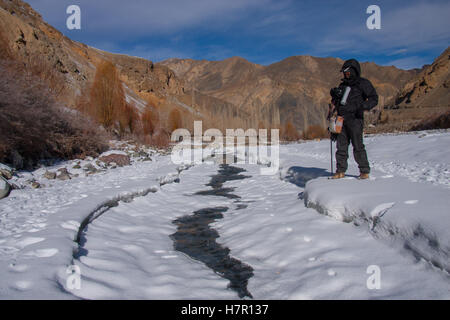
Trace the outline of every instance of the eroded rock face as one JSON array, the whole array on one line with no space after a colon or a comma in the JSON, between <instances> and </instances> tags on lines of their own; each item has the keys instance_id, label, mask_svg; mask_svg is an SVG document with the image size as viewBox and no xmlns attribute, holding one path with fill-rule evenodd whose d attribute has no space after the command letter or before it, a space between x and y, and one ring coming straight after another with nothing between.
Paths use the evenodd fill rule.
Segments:
<instances>
[{"instance_id":1,"label":"eroded rock face","mask_svg":"<svg viewBox=\"0 0 450 320\"><path fill-rule=\"evenodd\" d=\"M406 107L410 108L419 107L450 107L450 46L433 62L433 64L428 66L419 74L404 86L396 96L392 104L398 107Z\"/></svg>"}]
</instances>

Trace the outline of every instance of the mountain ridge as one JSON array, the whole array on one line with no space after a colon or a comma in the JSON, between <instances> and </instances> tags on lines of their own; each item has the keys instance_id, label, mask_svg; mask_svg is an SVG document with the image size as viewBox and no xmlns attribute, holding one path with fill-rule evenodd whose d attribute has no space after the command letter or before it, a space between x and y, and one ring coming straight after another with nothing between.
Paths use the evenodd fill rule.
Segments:
<instances>
[{"instance_id":1,"label":"mountain ridge","mask_svg":"<svg viewBox=\"0 0 450 320\"><path fill-rule=\"evenodd\" d=\"M341 77L340 70L343 60L339 58L304 55L292 56L266 66L254 63L237 56L215 61L174 58L155 63L147 59L121 54L114 54L71 40L43 20L41 15L23 0L0 0L0 26L7 36L11 48L16 58L25 62L28 56L37 56L45 58L49 66L64 75L68 85L61 100L69 106L75 107L79 98L87 95L95 75L97 65L104 61L109 61L116 65L125 88L127 97L140 113L146 107L159 108L167 113L177 108L182 114L184 128L192 129L194 120L204 120L204 128L212 127L221 129L230 128L281 128L291 121L297 130L304 130L312 125L326 126L325 116L329 100L329 90L338 84ZM404 70L391 66L379 66L372 62L362 62L362 75L372 81L380 96L379 106L367 117L370 122L376 124L384 107L391 101L398 99L399 92L418 76L418 70Z\"/></svg>"}]
</instances>

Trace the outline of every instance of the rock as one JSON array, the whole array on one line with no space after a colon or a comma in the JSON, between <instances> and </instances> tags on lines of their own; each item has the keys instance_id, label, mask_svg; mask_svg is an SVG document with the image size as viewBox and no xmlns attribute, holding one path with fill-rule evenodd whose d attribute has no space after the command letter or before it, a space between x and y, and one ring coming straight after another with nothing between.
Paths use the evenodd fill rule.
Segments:
<instances>
[{"instance_id":1,"label":"rock","mask_svg":"<svg viewBox=\"0 0 450 320\"><path fill-rule=\"evenodd\" d=\"M40 183L35 181L31 183L31 187L34 189L37 189L41 187Z\"/></svg>"},{"instance_id":2,"label":"rock","mask_svg":"<svg viewBox=\"0 0 450 320\"><path fill-rule=\"evenodd\" d=\"M47 171L46 171L43 176L45 178L49 180L53 180L56 179L56 174L55 172Z\"/></svg>"},{"instance_id":3,"label":"rock","mask_svg":"<svg viewBox=\"0 0 450 320\"><path fill-rule=\"evenodd\" d=\"M90 162L88 165L87 163L84 167L83 165L83 170L88 172L91 173L96 173L98 171Z\"/></svg>"},{"instance_id":4,"label":"rock","mask_svg":"<svg viewBox=\"0 0 450 320\"><path fill-rule=\"evenodd\" d=\"M113 162L120 166L130 165L130 158L128 155L120 154L108 154L110 155L102 156L99 159L99 160L109 165L109 164Z\"/></svg>"},{"instance_id":5,"label":"rock","mask_svg":"<svg viewBox=\"0 0 450 320\"><path fill-rule=\"evenodd\" d=\"M73 166L73 169L81 169L81 166L78 164L77 164Z\"/></svg>"},{"instance_id":6,"label":"rock","mask_svg":"<svg viewBox=\"0 0 450 320\"><path fill-rule=\"evenodd\" d=\"M96 163L96 165L102 168L106 168L106 164L103 162L99 160L97 160Z\"/></svg>"},{"instance_id":7,"label":"rock","mask_svg":"<svg viewBox=\"0 0 450 320\"><path fill-rule=\"evenodd\" d=\"M0 199L2 199L8 196L10 192L10 188L11 189L9 184L1 175L0 178Z\"/></svg>"},{"instance_id":8,"label":"rock","mask_svg":"<svg viewBox=\"0 0 450 320\"><path fill-rule=\"evenodd\" d=\"M68 180L72 179L71 178L69 174L67 173L62 173L56 177L58 179L63 181Z\"/></svg>"},{"instance_id":9,"label":"rock","mask_svg":"<svg viewBox=\"0 0 450 320\"><path fill-rule=\"evenodd\" d=\"M24 188L23 186L19 186L19 185L13 183L9 183L10 185L11 190L17 190L24 189Z\"/></svg>"},{"instance_id":10,"label":"rock","mask_svg":"<svg viewBox=\"0 0 450 320\"><path fill-rule=\"evenodd\" d=\"M145 158L149 157L149 154L146 152L142 150L140 150L138 154L140 156L138 157Z\"/></svg>"},{"instance_id":11,"label":"rock","mask_svg":"<svg viewBox=\"0 0 450 320\"><path fill-rule=\"evenodd\" d=\"M67 169L68 168L61 168L57 170L59 172L61 173L56 177L56 178L63 181L65 180L69 180L71 179L70 174Z\"/></svg>"},{"instance_id":12,"label":"rock","mask_svg":"<svg viewBox=\"0 0 450 320\"><path fill-rule=\"evenodd\" d=\"M12 179L13 173L13 169L5 165L0 163L0 176L2 176L6 179L8 180Z\"/></svg>"},{"instance_id":13,"label":"rock","mask_svg":"<svg viewBox=\"0 0 450 320\"><path fill-rule=\"evenodd\" d=\"M0 176L1 176L8 180L12 179L12 174L11 172L6 170L0 169Z\"/></svg>"}]
</instances>

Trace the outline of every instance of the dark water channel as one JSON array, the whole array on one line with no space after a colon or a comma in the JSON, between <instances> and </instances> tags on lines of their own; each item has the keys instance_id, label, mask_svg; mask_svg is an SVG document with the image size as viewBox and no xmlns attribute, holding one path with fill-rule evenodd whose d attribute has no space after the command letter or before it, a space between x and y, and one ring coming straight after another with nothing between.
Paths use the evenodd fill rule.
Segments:
<instances>
[{"instance_id":1,"label":"dark water channel","mask_svg":"<svg viewBox=\"0 0 450 320\"><path fill-rule=\"evenodd\" d=\"M229 288L237 292L240 298L248 297L252 298L251 293L247 290L248 281L253 275L253 269L248 265L230 256L230 249L219 244L215 241L219 236L218 232L214 229L210 227L211 223L223 218L225 213L229 211L229 207L213 207L198 210L189 215L184 216L173 221L174 224L178 226L177 232L171 235L174 245L175 250L182 252L194 259L202 262L221 276L230 281ZM240 202L240 197L232 193L235 188L224 188L223 185L226 181L235 180L240 180L251 177L240 174L246 170L225 164L220 166L218 173L211 177L211 181L206 186L212 187L212 189L197 192L198 195L207 195L222 196L230 199L234 199L238 204L236 210L242 209L247 206Z\"/></svg>"}]
</instances>

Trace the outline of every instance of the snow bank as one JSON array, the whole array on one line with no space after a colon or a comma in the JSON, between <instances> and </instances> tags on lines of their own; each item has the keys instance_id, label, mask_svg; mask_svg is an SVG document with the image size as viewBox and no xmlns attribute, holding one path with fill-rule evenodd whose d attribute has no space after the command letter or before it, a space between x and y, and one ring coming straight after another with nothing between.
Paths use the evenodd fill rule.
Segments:
<instances>
[{"instance_id":1,"label":"snow bank","mask_svg":"<svg viewBox=\"0 0 450 320\"><path fill-rule=\"evenodd\" d=\"M107 151L103 153L99 156L99 158L104 157L111 155L123 155L128 156L128 155L125 151L117 150L111 150Z\"/></svg>"},{"instance_id":2,"label":"snow bank","mask_svg":"<svg viewBox=\"0 0 450 320\"><path fill-rule=\"evenodd\" d=\"M429 184L411 183L408 179L387 175L367 180L359 180L354 177L349 177L339 180L330 180L324 177L318 178L307 182L304 193L305 206L314 208L321 213L345 222L352 222L357 225L364 225L368 227L374 236L399 242L405 249L412 251L416 257L424 259L445 270L450 271L450 215L450 200L447 189Z\"/></svg>"}]
</instances>

